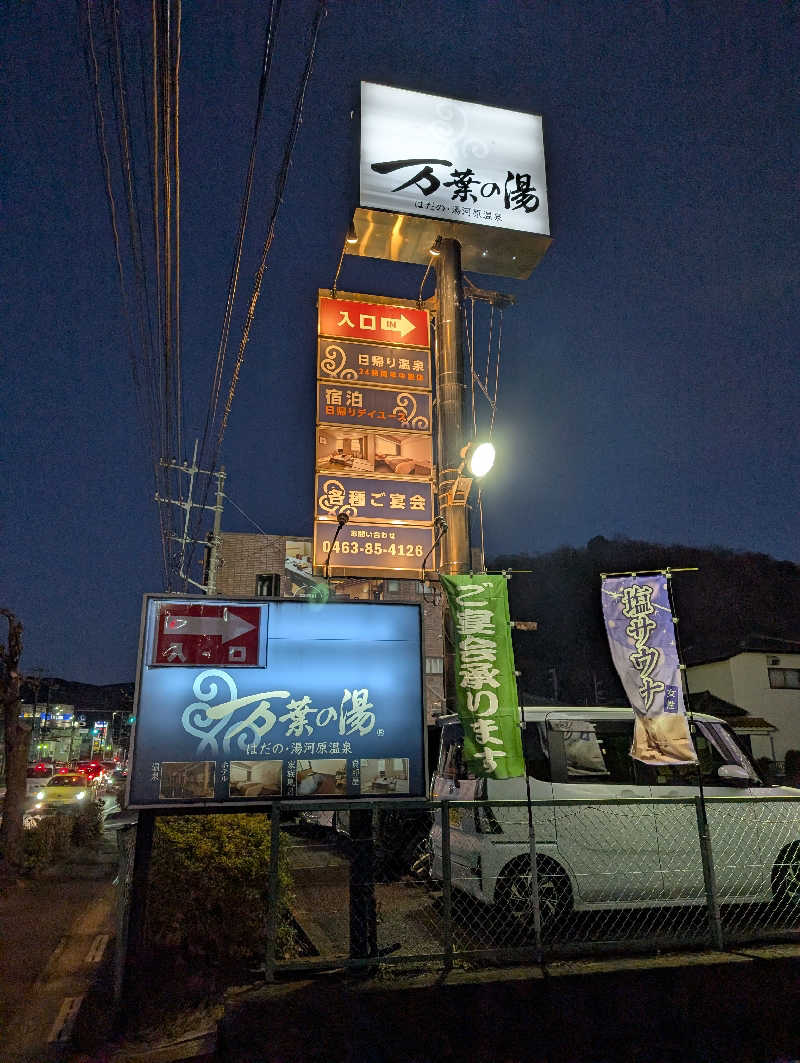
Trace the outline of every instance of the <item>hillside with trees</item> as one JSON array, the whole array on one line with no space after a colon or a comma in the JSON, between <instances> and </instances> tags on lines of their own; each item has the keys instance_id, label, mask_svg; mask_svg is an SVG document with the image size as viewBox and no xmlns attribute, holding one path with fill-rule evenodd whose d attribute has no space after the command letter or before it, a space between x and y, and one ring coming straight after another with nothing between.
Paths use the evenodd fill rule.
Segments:
<instances>
[{"instance_id":1,"label":"hillside with trees","mask_svg":"<svg viewBox=\"0 0 800 1063\"><path fill-rule=\"evenodd\" d=\"M573 704L627 704L610 657L603 622L600 594L601 574L696 566L699 571L674 574L673 585L679 639L684 662L690 665L748 648L776 652L789 641L800 651L800 565L786 561L778 561L766 555L722 549L659 544L598 536L581 549L564 547L543 555L503 555L487 561L488 571L513 570L509 586L512 619L537 621L537 631L513 633L521 696L528 705L546 698Z\"/></svg>"}]
</instances>

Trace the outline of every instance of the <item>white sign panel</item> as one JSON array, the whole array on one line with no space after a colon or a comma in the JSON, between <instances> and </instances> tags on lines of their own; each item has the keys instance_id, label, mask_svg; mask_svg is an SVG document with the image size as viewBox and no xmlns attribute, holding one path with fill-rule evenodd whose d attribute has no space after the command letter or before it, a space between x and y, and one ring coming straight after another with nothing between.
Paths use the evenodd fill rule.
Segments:
<instances>
[{"instance_id":1,"label":"white sign panel","mask_svg":"<svg viewBox=\"0 0 800 1063\"><path fill-rule=\"evenodd\" d=\"M360 207L535 234L550 235L541 117L367 82L361 82L361 126Z\"/></svg>"}]
</instances>

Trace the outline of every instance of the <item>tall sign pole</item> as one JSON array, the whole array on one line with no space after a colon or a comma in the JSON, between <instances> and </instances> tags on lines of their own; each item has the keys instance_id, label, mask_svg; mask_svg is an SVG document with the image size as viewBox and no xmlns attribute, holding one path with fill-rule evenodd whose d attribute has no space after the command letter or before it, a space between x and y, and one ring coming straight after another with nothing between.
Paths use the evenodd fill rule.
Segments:
<instances>
[{"instance_id":1,"label":"tall sign pole","mask_svg":"<svg viewBox=\"0 0 800 1063\"><path fill-rule=\"evenodd\" d=\"M463 279L461 265L461 245L457 239L445 238L441 240L441 252L435 262L437 296L436 333L436 364L439 474L438 481L439 513L447 520L448 532L439 544L441 552L439 570L447 574L462 574L470 571L471 565L468 516L465 503L453 501L453 490L458 479L462 448L467 441L463 437L464 369L464 352Z\"/></svg>"}]
</instances>

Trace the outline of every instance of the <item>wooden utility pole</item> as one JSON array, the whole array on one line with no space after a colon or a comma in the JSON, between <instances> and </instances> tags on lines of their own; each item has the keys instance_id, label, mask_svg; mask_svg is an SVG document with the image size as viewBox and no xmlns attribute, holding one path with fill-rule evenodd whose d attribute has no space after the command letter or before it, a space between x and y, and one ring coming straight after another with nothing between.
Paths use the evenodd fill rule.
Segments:
<instances>
[{"instance_id":1,"label":"wooden utility pole","mask_svg":"<svg viewBox=\"0 0 800 1063\"><path fill-rule=\"evenodd\" d=\"M0 608L0 614L8 621L8 636L5 644L0 644L0 698L5 728L5 751L6 791L0 828L0 874L8 876L22 863L23 833L23 818L26 795L26 772L31 729L20 717L20 683L19 662L22 651L22 622L9 610Z\"/></svg>"}]
</instances>

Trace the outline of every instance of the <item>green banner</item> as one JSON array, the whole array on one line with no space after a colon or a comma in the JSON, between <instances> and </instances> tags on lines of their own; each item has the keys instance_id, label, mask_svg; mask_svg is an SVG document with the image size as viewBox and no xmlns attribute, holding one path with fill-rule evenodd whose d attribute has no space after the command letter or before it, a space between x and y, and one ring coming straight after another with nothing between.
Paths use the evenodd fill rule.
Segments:
<instances>
[{"instance_id":1,"label":"green banner","mask_svg":"<svg viewBox=\"0 0 800 1063\"><path fill-rule=\"evenodd\" d=\"M522 776L524 772L516 681L511 639L507 584L505 576L481 574L448 576L440 574L439 578L446 592L453 621L455 644L455 674L457 710L464 729L464 754L468 768L477 776L501 779Z\"/></svg>"}]
</instances>

